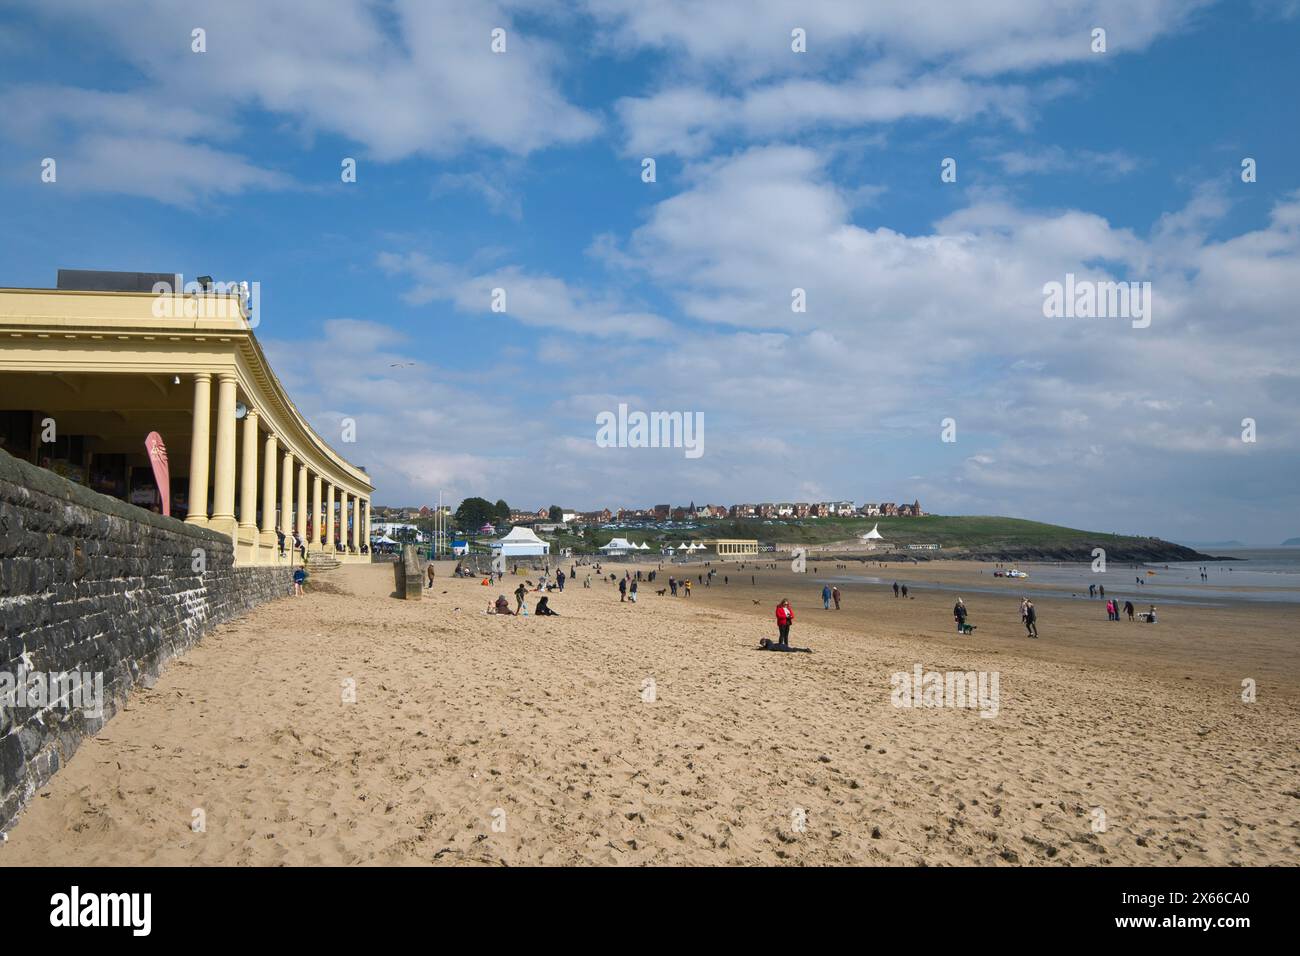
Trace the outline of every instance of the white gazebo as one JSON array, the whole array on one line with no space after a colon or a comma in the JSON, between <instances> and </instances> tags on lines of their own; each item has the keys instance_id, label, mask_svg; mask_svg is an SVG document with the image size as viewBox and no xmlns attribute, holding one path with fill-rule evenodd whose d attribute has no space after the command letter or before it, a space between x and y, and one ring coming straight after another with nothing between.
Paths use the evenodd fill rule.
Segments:
<instances>
[{"instance_id":1,"label":"white gazebo","mask_svg":"<svg viewBox=\"0 0 1300 956\"><path fill-rule=\"evenodd\" d=\"M883 540L883 536L878 532L878 523L876 523L872 530L861 536L859 540Z\"/></svg>"},{"instance_id":2,"label":"white gazebo","mask_svg":"<svg viewBox=\"0 0 1300 956\"><path fill-rule=\"evenodd\" d=\"M532 529L516 525L505 537L489 543L491 548L495 552L500 551L502 558L548 555L550 544L539 538Z\"/></svg>"}]
</instances>

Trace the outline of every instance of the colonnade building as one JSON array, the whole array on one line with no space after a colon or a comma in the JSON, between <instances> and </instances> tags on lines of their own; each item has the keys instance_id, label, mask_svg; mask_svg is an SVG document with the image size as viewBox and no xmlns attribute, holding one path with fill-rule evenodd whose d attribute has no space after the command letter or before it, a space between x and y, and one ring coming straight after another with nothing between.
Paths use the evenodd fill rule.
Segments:
<instances>
[{"instance_id":1,"label":"colonnade building","mask_svg":"<svg viewBox=\"0 0 1300 956\"><path fill-rule=\"evenodd\" d=\"M144 439L153 431L162 437L168 457L170 514L218 530L233 539L238 565L288 563L295 532L310 551L332 552L342 561L368 561L373 486L365 470L343 458L299 413L270 366L253 330L259 319L241 291L157 292L160 281L174 289L175 276L136 273L60 273L59 289L0 289L0 444L6 451L101 492L158 511L162 504ZM278 531L286 537L285 555L280 554Z\"/></svg>"}]
</instances>

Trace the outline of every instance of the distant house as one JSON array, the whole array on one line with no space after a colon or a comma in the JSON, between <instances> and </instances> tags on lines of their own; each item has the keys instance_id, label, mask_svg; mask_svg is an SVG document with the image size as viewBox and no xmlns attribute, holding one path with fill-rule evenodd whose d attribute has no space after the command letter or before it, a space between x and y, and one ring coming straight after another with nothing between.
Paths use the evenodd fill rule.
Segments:
<instances>
[{"instance_id":1,"label":"distant house","mask_svg":"<svg viewBox=\"0 0 1300 956\"><path fill-rule=\"evenodd\" d=\"M734 504L730 509L730 517L738 519L758 517L758 506L752 503Z\"/></svg>"},{"instance_id":2,"label":"distant house","mask_svg":"<svg viewBox=\"0 0 1300 956\"><path fill-rule=\"evenodd\" d=\"M899 512L896 503L890 502L882 502L879 506L880 514L883 516L898 516Z\"/></svg>"},{"instance_id":3,"label":"distant house","mask_svg":"<svg viewBox=\"0 0 1300 956\"><path fill-rule=\"evenodd\" d=\"M776 517L792 517L794 513L794 507L793 503L787 502L781 502L776 507Z\"/></svg>"},{"instance_id":4,"label":"distant house","mask_svg":"<svg viewBox=\"0 0 1300 956\"><path fill-rule=\"evenodd\" d=\"M797 518L806 518L810 516L816 516L816 505L810 504L806 502L795 502L793 515Z\"/></svg>"},{"instance_id":5,"label":"distant house","mask_svg":"<svg viewBox=\"0 0 1300 956\"><path fill-rule=\"evenodd\" d=\"M872 503L864 503L859 510L862 515L869 517L877 517L881 514L879 505Z\"/></svg>"},{"instance_id":6,"label":"distant house","mask_svg":"<svg viewBox=\"0 0 1300 956\"><path fill-rule=\"evenodd\" d=\"M757 516L763 518L772 518L777 516L777 506L770 502L760 503L757 507Z\"/></svg>"}]
</instances>

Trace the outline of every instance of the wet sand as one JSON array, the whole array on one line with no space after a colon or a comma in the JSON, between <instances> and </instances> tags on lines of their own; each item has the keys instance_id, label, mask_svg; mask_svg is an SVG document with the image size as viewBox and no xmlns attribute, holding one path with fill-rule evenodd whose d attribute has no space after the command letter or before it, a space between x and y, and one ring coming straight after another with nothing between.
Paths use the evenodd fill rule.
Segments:
<instances>
[{"instance_id":1,"label":"wet sand","mask_svg":"<svg viewBox=\"0 0 1300 956\"><path fill-rule=\"evenodd\" d=\"M845 611L822 612L815 580L778 571L762 586L697 587L691 599L662 597L643 584L638 605L623 604L610 584L573 587L551 599L561 618L484 616L489 599L514 589L440 577L424 602L392 600L390 568L350 566L314 577L312 594L267 605L213 633L130 703L32 802L0 850L0 864L601 864L1294 864L1299 840L1297 645L1283 611L1256 607L1188 615L1171 605L1157 626L1107 622L1098 602L1042 602L1040 642L1023 638L1012 593L1002 607L970 599L975 637L950 634L951 595L918 593L912 601L845 587ZM891 701L891 674L927 669L998 672L1001 697L995 718L967 708L899 708ZM753 649L768 634L776 592L788 590L797 612L793 643L814 647L814 654L774 654ZM1259 682L1256 703L1240 700L1243 677Z\"/></svg>"}]
</instances>

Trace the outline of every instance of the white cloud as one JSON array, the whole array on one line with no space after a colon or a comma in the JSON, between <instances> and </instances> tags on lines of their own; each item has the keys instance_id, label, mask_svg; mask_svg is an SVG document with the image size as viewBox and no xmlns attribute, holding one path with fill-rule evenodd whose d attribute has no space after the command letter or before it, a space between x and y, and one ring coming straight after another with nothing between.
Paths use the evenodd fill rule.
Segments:
<instances>
[{"instance_id":1,"label":"white cloud","mask_svg":"<svg viewBox=\"0 0 1300 956\"><path fill-rule=\"evenodd\" d=\"M791 79L751 88L739 96L714 95L698 88L673 88L650 96L624 98L615 105L627 133L625 149L629 154L698 156L709 149L715 139L730 134L758 140L788 137L821 126L844 128L916 118L963 121L985 114L1001 116L1020 128L1026 126L1029 107L1028 91L1022 86L972 83L953 77L923 76L912 79L880 78L867 71L851 80L834 82L806 79Z\"/></svg>"},{"instance_id":2,"label":"white cloud","mask_svg":"<svg viewBox=\"0 0 1300 956\"><path fill-rule=\"evenodd\" d=\"M95 0L49 0L32 9L62 30L77 29L127 62L142 79L129 88L112 92L68 87L15 88L4 92L19 114L3 123L11 138L78 156L96 157L82 137L98 132L119 145L109 149L99 140L99 153L136 149L141 167L162 175L158 198L174 202L177 190L225 192L284 186L284 179L233 153L213 154L205 139L236 143L244 110L268 111L305 140L318 135L336 135L357 146L362 156L385 163L415 156L448 157L481 147L521 156L552 145L581 141L597 133L599 120L569 102L558 87L559 54L550 42L517 29L505 5L489 2L468 5L446 0L401 0L381 7L361 0L336 0L325 9L307 0L266 4L250 0L227 0L220 4L173 3L168 0L132 0L109 7ZM507 53L497 55L490 50L491 29L507 29ZM146 176L126 176L124 192L145 195ZM191 52L191 30L206 29L206 53ZM211 176L216 158L232 168L222 177ZM104 176L88 182L110 191L117 180ZM57 128L64 134L52 145L48 132ZM185 158L198 160L192 175Z\"/></svg>"},{"instance_id":3,"label":"white cloud","mask_svg":"<svg viewBox=\"0 0 1300 956\"><path fill-rule=\"evenodd\" d=\"M420 305L436 301L450 301L458 311L502 326L515 321L527 326L608 338L649 339L670 335L673 324L661 317L623 302L614 294L577 287L552 276L535 274L516 266L507 266L490 272L475 274L443 262L434 261L419 253L381 253L378 265L390 275L411 280L416 284L403 296L409 304ZM504 291L505 311L495 313L491 307L497 289Z\"/></svg>"}]
</instances>

